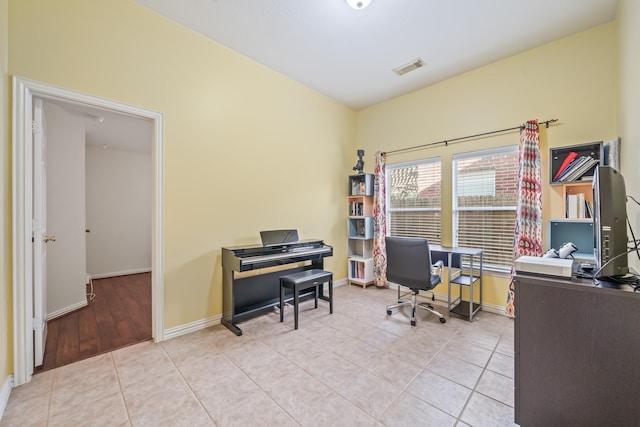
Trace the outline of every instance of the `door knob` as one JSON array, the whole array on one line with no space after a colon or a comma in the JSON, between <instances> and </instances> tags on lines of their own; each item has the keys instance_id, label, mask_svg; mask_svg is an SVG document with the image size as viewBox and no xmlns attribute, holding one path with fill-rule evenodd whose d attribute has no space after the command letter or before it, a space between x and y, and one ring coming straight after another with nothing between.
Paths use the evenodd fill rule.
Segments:
<instances>
[{"instance_id":1,"label":"door knob","mask_svg":"<svg viewBox=\"0 0 640 427\"><path fill-rule=\"evenodd\" d=\"M56 239L56 236L45 236L43 240L46 243L50 241L54 241L55 243Z\"/></svg>"}]
</instances>

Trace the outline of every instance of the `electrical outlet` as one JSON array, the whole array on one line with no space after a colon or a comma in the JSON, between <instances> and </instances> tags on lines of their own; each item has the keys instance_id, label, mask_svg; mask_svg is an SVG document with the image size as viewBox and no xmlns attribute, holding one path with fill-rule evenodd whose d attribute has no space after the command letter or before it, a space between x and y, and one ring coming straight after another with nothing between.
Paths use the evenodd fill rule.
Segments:
<instances>
[{"instance_id":1,"label":"electrical outlet","mask_svg":"<svg viewBox=\"0 0 640 427\"><path fill-rule=\"evenodd\" d=\"M85 284L90 284L91 280L91 276L90 274L86 274L85 279Z\"/></svg>"}]
</instances>

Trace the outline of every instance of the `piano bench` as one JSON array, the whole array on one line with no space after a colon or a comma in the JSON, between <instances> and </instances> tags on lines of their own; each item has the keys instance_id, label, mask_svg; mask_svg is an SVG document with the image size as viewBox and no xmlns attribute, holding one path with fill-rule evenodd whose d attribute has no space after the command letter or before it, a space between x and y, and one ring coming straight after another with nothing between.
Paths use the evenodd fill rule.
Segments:
<instances>
[{"instance_id":1,"label":"piano bench","mask_svg":"<svg viewBox=\"0 0 640 427\"><path fill-rule=\"evenodd\" d=\"M328 282L329 295L328 300L331 315L333 312L333 287L332 272L319 269L310 269L280 277L280 322L283 322L284 306L285 289L292 289L294 298L294 327L298 330L299 294L300 292L315 286L315 308L318 307L319 286L323 286L324 282Z\"/></svg>"}]
</instances>

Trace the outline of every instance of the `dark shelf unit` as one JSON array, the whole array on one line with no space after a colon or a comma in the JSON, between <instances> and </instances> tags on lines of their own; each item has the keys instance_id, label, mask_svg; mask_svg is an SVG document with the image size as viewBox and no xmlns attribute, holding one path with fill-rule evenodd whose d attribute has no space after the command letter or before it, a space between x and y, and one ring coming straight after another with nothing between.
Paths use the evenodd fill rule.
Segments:
<instances>
[{"instance_id":1,"label":"dark shelf unit","mask_svg":"<svg viewBox=\"0 0 640 427\"><path fill-rule=\"evenodd\" d=\"M601 161L604 159L604 150L602 141L583 144L551 148L549 157L550 161L549 176L549 182L553 185L559 185L566 184L570 182L579 182L582 180L566 181L554 181L553 179L557 172L560 168L566 157L569 153L573 152L577 153L578 157L583 156L588 156ZM587 170L581 177L593 177L593 171L599 163L597 163Z\"/></svg>"}]
</instances>

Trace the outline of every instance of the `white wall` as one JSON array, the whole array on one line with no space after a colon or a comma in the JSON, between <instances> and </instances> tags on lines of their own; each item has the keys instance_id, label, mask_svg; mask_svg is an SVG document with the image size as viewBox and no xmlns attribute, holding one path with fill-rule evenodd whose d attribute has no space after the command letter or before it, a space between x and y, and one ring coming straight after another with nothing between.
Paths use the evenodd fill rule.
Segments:
<instances>
[{"instance_id":1,"label":"white wall","mask_svg":"<svg viewBox=\"0 0 640 427\"><path fill-rule=\"evenodd\" d=\"M56 236L57 240L47 244L47 318L55 317L86 304L85 268L86 264L85 253L85 128L83 119L67 112L59 106L48 102L44 102L47 174L47 234Z\"/></svg>"},{"instance_id":2,"label":"white wall","mask_svg":"<svg viewBox=\"0 0 640 427\"><path fill-rule=\"evenodd\" d=\"M151 250L152 182L151 157L150 153L141 153L91 146L86 146L86 217L87 228L91 230L87 235L87 272L94 277L105 277L151 270ZM151 134L147 140L151 141Z\"/></svg>"}]
</instances>

